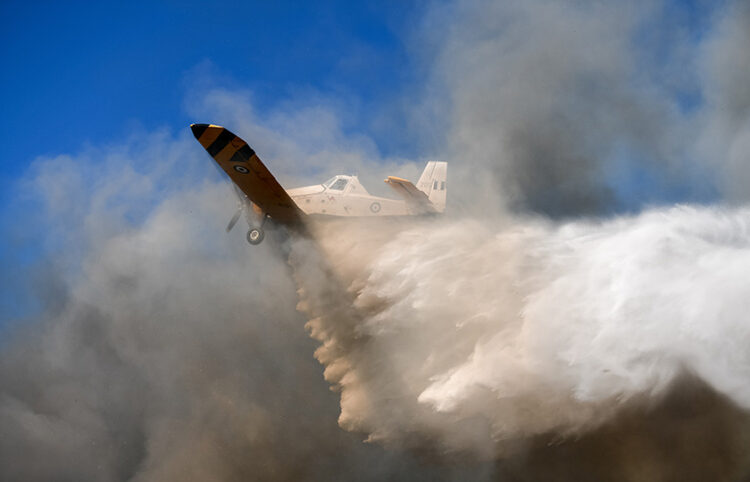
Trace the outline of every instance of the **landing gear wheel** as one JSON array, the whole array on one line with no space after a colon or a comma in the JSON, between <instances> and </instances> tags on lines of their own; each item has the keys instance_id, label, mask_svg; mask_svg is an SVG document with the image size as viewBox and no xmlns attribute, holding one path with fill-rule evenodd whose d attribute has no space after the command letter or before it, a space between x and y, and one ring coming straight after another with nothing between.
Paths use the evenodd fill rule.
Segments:
<instances>
[{"instance_id":1,"label":"landing gear wheel","mask_svg":"<svg viewBox=\"0 0 750 482\"><path fill-rule=\"evenodd\" d=\"M254 228L248 231L246 237L247 241L252 245L258 245L263 241L264 237L264 232L262 229Z\"/></svg>"}]
</instances>

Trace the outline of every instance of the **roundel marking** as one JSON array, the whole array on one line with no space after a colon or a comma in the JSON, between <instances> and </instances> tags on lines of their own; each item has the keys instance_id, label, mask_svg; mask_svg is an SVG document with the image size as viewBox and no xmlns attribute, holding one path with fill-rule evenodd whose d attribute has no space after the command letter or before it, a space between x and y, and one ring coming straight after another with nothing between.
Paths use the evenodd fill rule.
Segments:
<instances>
[{"instance_id":1,"label":"roundel marking","mask_svg":"<svg viewBox=\"0 0 750 482\"><path fill-rule=\"evenodd\" d=\"M249 173L249 169L244 166L240 165L236 165L232 167L234 168L234 170L243 174L245 174Z\"/></svg>"},{"instance_id":2,"label":"roundel marking","mask_svg":"<svg viewBox=\"0 0 750 482\"><path fill-rule=\"evenodd\" d=\"M377 213L381 210L381 206L379 202L374 202L370 205L370 209L373 213Z\"/></svg>"}]
</instances>

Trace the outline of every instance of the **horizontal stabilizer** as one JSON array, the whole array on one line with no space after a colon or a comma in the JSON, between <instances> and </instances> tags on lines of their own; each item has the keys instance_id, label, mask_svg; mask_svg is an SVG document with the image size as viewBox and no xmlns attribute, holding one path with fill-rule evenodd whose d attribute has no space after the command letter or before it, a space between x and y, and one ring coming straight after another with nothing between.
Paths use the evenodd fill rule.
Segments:
<instances>
[{"instance_id":1,"label":"horizontal stabilizer","mask_svg":"<svg viewBox=\"0 0 750 482\"><path fill-rule=\"evenodd\" d=\"M399 195L403 197L410 206L419 213L434 213L438 211L428 198L427 194L420 190L410 181L394 176L389 176L385 181L388 185L396 191Z\"/></svg>"}]
</instances>

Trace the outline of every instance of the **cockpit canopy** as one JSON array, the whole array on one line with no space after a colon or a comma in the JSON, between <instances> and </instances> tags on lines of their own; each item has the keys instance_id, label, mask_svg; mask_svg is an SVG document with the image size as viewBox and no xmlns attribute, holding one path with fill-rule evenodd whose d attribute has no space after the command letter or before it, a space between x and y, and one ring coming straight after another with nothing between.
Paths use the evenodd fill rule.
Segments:
<instances>
[{"instance_id":1,"label":"cockpit canopy","mask_svg":"<svg viewBox=\"0 0 750 482\"><path fill-rule=\"evenodd\" d=\"M357 176L343 175L336 175L321 185L327 190L353 195L367 195L369 194L359 181Z\"/></svg>"},{"instance_id":2,"label":"cockpit canopy","mask_svg":"<svg viewBox=\"0 0 750 482\"><path fill-rule=\"evenodd\" d=\"M348 181L349 181L348 176L344 176L338 175L340 176L335 176L329 180L324 183L323 186L331 190L343 191L347 185Z\"/></svg>"}]
</instances>

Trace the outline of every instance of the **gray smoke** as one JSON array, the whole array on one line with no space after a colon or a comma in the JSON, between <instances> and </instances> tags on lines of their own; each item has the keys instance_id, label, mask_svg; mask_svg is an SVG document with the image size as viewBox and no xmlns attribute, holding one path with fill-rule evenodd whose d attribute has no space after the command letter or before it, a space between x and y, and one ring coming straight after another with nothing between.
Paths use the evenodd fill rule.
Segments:
<instances>
[{"instance_id":1,"label":"gray smoke","mask_svg":"<svg viewBox=\"0 0 750 482\"><path fill-rule=\"evenodd\" d=\"M234 202L226 182L190 182L184 189L177 186L190 177L205 178L211 165L200 155L161 157L160 146L174 153L193 142L183 136L175 141L151 136L136 144L156 147L149 155L131 147L98 158L95 185L86 183L92 165L81 156L76 164L61 158L38 161L30 186L50 197L50 232L56 233L53 216L61 225L83 219L85 227L61 230L72 235L59 252L60 259L49 258L41 268L40 290L47 292L46 311L21 325L12 338L4 340L0 361L0 477L4 480L313 480L406 478L451 480L454 472L423 468L413 456L389 453L374 445L363 445L359 436L342 431L337 425L337 398L327 388L313 355L315 344L304 331L304 318L295 310L296 292L284 257L271 240L251 253L240 236L225 237L222 230ZM155 187L171 194L148 210L143 204ZM136 150L143 159L127 159L134 172L119 177L125 152ZM113 212L107 199L131 200L124 213ZM60 193L71 193L59 199L50 186L53 181ZM75 245L85 246L76 260ZM131 215L142 219L136 224L126 219Z\"/></svg>"},{"instance_id":2,"label":"gray smoke","mask_svg":"<svg viewBox=\"0 0 750 482\"><path fill-rule=\"evenodd\" d=\"M705 84L706 109L700 113L700 123L702 130L698 147L699 152L708 158L712 169L717 169L727 200L734 202L748 202L748 185L750 181L750 48L750 5L746 2L737 2L718 16L715 34L709 38L703 47L701 56L702 78Z\"/></svg>"},{"instance_id":3,"label":"gray smoke","mask_svg":"<svg viewBox=\"0 0 750 482\"><path fill-rule=\"evenodd\" d=\"M745 207L750 108L747 5L736 1L718 9L699 39L665 20L671 10L659 3L451 2L430 7L413 42L430 68L430 80L414 116L415 138L432 140L425 153L451 162L450 203L454 218L366 224L337 222L315 227L315 240L270 239L259 248L248 250L239 231L222 235L235 201L189 133L137 132L121 145L35 161L22 188L41 203L18 216L44 228L44 258L36 268L35 292L43 308L4 337L0 351L0 476L4 480L741 480L750 476L746 308L750 220ZM368 189L389 173L415 179L421 162L381 157L373 139L347 133L340 105L323 96L297 100L266 113L256 112L249 93L211 87L187 96L190 115L227 125L248 140L288 187L341 172L359 173ZM718 204L712 207L673 207L605 220L549 220L600 214L664 199L670 189L691 200L715 188ZM655 25L671 26L657 36L649 29ZM694 107L683 105L689 96L700 98Z\"/></svg>"},{"instance_id":4,"label":"gray smoke","mask_svg":"<svg viewBox=\"0 0 750 482\"><path fill-rule=\"evenodd\" d=\"M424 115L437 114L445 142L438 154L452 158L452 184L466 186L465 194L453 192L453 203L471 206L478 190L494 206L503 204L515 211L532 211L555 217L607 214L666 200L705 200L717 189L726 194L742 190L747 149L742 145L747 119L747 81L750 74L747 59L747 4L733 1L714 11L714 19L700 18L691 31L687 14L660 2L563 2L543 1L471 1L451 3L435 9L426 18L422 42L428 47L426 56L435 67ZM697 5L697 17L708 7Z\"/></svg>"}]
</instances>

